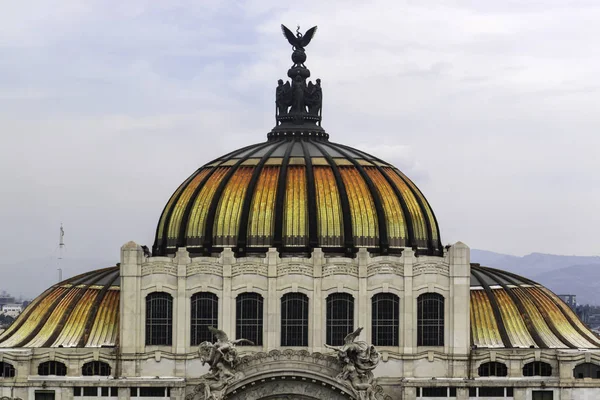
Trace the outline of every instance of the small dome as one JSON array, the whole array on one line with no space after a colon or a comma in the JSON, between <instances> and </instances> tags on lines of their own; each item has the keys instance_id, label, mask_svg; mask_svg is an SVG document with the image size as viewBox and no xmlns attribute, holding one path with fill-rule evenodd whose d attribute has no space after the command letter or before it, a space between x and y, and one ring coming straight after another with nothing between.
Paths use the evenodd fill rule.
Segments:
<instances>
[{"instance_id":1,"label":"small dome","mask_svg":"<svg viewBox=\"0 0 600 400\"><path fill-rule=\"evenodd\" d=\"M471 298L470 303L472 344L478 347L571 348L600 348L600 339L583 324L572 310L550 290L535 282L520 276L504 271L472 264L471 269Z\"/></svg>"},{"instance_id":2,"label":"small dome","mask_svg":"<svg viewBox=\"0 0 600 400\"><path fill-rule=\"evenodd\" d=\"M119 267L115 266L79 275L59 283L51 287L35 299L0 337L0 348L14 347L90 347L113 346L117 344L119 323L120 274Z\"/></svg>"},{"instance_id":3,"label":"small dome","mask_svg":"<svg viewBox=\"0 0 600 400\"><path fill-rule=\"evenodd\" d=\"M327 134L270 134L267 142L242 148L217 159L200 168L183 183L170 198L159 220L153 251L154 255L173 254L177 248L185 247L192 253L212 254L230 246L239 255L262 252L271 246L283 253L300 254L309 252L317 246L327 252L350 255L361 246L380 254L399 252L404 247L412 247L422 254L441 255L443 251L437 221L429 204L417 186L394 166L364 152L342 145L329 142Z\"/></svg>"}]
</instances>

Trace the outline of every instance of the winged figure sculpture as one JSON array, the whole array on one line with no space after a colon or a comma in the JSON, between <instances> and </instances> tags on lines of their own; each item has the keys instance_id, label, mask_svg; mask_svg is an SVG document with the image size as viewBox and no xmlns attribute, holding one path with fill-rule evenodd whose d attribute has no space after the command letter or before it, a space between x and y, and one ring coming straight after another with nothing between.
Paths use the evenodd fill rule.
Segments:
<instances>
[{"instance_id":1,"label":"winged figure sculpture","mask_svg":"<svg viewBox=\"0 0 600 400\"><path fill-rule=\"evenodd\" d=\"M284 35L287 39L290 44L295 48L293 49L303 50L310 42L314 36L317 30L317 26L310 28L303 36L299 31L299 26L296 35L292 31L282 24L281 28Z\"/></svg>"},{"instance_id":2,"label":"winged figure sculpture","mask_svg":"<svg viewBox=\"0 0 600 400\"><path fill-rule=\"evenodd\" d=\"M243 338L234 340L229 340L228 336L227 335L224 331L217 329L209 325L208 329L215 337L216 338L218 343L229 343L233 345L236 345L242 343L247 343L254 346L254 342L251 341Z\"/></svg>"},{"instance_id":3,"label":"winged figure sculpture","mask_svg":"<svg viewBox=\"0 0 600 400\"><path fill-rule=\"evenodd\" d=\"M353 332L347 335L344 339L344 344L347 345L348 345L354 342L357 337L359 336L363 329L364 328L360 327Z\"/></svg>"}]
</instances>

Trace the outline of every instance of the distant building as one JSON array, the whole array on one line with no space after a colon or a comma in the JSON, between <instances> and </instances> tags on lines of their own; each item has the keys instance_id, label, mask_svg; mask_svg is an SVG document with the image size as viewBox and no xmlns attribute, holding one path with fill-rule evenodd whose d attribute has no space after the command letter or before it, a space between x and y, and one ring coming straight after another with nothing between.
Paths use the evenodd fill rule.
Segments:
<instances>
[{"instance_id":1,"label":"distant building","mask_svg":"<svg viewBox=\"0 0 600 400\"><path fill-rule=\"evenodd\" d=\"M576 299L576 295L570 294L559 294L558 297L566 303L572 310L576 310L577 304Z\"/></svg>"},{"instance_id":2,"label":"distant building","mask_svg":"<svg viewBox=\"0 0 600 400\"><path fill-rule=\"evenodd\" d=\"M4 292L0 293L0 307L7 304L14 304L15 302L15 298L7 293L3 291Z\"/></svg>"},{"instance_id":3,"label":"distant building","mask_svg":"<svg viewBox=\"0 0 600 400\"><path fill-rule=\"evenodd\" d=\"M4 304L6 305L2 305L0 312L2 315L6 315L15 318L20 315L21 311L22 312L23 308L21 304Z\"/></svg>"}]
</instances>

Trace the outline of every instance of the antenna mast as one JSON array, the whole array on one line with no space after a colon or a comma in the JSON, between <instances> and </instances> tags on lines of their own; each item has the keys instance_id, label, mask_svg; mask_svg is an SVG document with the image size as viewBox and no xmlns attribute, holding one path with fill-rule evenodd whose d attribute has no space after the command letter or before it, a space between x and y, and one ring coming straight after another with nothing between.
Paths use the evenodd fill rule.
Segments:
<instances>
[{"instance_id":1,"label":"antenna mast","mask_svg":"<svg viewBox=\"0 0 600 400\"><path fill-rule=\"evenodd\" d=\"M64 240L64 231L62 223L61 223L60 227L59 240L59 251L57 263L58 278L58 282L62 282L62 272L61 263L63 256L63 251L65 247Z\"/></svg>"}]
</instances>

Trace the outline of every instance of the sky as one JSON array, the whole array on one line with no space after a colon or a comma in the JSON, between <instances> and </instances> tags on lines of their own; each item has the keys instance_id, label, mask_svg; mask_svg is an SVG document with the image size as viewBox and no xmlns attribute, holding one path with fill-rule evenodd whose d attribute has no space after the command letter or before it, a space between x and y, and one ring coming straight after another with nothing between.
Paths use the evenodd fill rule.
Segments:
<instances>
[{"instance_id":1,"label":"sky","mask_svg":"<svg viewBox=\"0 0 600 400\"><path fill-rule=\"evenodd\" d=\"M278 78L286 78L291 51L280 30L280 23L304 31L317 24L318 32L306 51L313 78L321 78L324 95L323 126L334 141L364 150L395 164L420 187L437 215L444 244L461 241L474 248L519 255L535 252L572 255L600 255L596 233L600 224L600 108L600 53L598 49L600 6L598 1L329 1L199 1L27 0L3 3L0 19L0 177L2 192L0 212L0 265L14 265L25 260L49 260L56 256L60 223L64 223L67 258L118 262L120 246L131 239L151 247L160 212L177 186L204 163L242 146L263 141L274 124L274 93ZM82 272L106 265L80 265Z\"/></svg>"}]
</instances>

